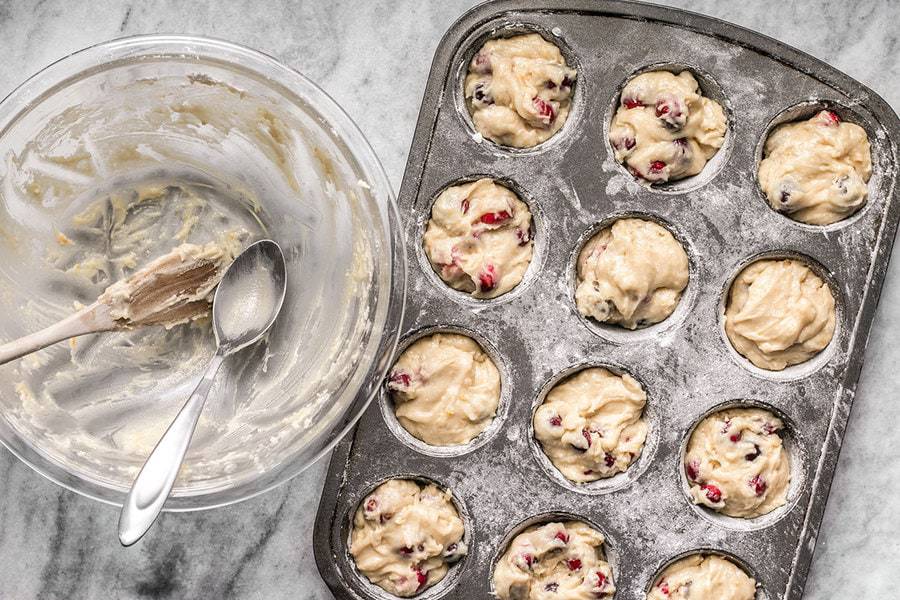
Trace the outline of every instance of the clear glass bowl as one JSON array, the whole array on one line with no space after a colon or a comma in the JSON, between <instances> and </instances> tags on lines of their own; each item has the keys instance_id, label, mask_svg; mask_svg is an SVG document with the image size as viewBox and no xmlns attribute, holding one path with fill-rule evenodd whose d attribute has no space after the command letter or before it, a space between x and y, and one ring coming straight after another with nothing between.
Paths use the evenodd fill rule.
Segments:
<instances>
[{"instance_id":1,"label":"clear glass bowl","mask_svg":"<svg viewBox=\"0 0 900 600\"><path fill-rule=\"evenodd\" d=\"M227 233L247 241L270 236L284 247L288 263L288 289L284 309L267 340L231 358L219 374L167 510L205 509L246 499L286 481L330 449L367 407L392 360L403 311L406 263L396 206L388 181L374 153L350 118L312 82L267 56L231 43L185 36L137 36L98 45L69 56L32 77L0 104L0 339L12 339L53 322L92 300L110 283L182 242L204 243ZM150 450L198 381L215 343L207 320L166 330L160 327L82 337L72 344L60 344L0 369L0 438L6 447L41 474L71 490L118 505Z\"/></svg>"}]
</instances>

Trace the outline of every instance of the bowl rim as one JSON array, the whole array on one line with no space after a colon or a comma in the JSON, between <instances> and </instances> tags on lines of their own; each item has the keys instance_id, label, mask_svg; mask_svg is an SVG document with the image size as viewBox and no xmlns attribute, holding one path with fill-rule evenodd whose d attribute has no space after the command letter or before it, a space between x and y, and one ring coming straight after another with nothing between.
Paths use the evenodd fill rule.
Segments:
<instances>
[{"instance_id":1,"label":"bowl rim","mask_svg":"<svg viewBox=\"0 0 900 600\"><path fill-rule=\"evenodd\" d=\"M382 215L388 227L385 236L391 261L386 270L388 281L383 330L366 377L344 414L331 430L334 435L316 451L300 460L301 450L269 472L269 480L257 488L252 487L254 482L266 479L266 475L229 487L170 496L163 510L167 512L191 512L228 506L257 497L289 481L327 454L352 429L376 395L380 386L370 382L380 382L394 361L406 305L407 262L402 223L393 188L376 153L354 120L329 94L302 73L264 52L220 38L185 34L156 33L124 36L100 42L69 53L43 67L10 91L0 102L0 137L25 114L40 104L40 99L90 71L131 59L177 56L185 60L207 58L260 75L273 87L281 87L308 101L308 107L346 148L363 173L375 199L383 199ZM121 507L128 490L90 480L61 466L46 456L24 438L1 415L2 426L24 445L22 449L0 435L0 443L19 460L44 478L70 491L105 504ZM275 76L264 73L264 68L272 71Z\"/></svg>"}]
</instances>

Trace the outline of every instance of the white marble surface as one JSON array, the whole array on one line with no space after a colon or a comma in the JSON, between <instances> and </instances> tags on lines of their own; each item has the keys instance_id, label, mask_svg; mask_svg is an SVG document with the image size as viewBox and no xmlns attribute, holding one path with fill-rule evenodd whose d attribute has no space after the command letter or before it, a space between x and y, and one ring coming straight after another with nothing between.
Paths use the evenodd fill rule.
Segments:
<instances>
[{"instance_id":1,"label":"white marble surface","mask_svg":"<svg viewBox=\"0 0 900 600\"><path fill-rule=\"evenodd\" d=\"M312 524L327 461L322 461L281 489L240 505L203 514L166 515L142 543L130 549L120 548L114 535L117 511L59 489L0 449L0 599L199 598L321 599L331 597L315 569L311 548ZM270 0L266 2L209 0L140 2L97 0L89 2L0 0L0 34L5 58L0 63L0 93L4 94L40 67L81 47L126 34L153 32L181 32L211 35L246 44L272 54L316 80L346 108L372 142L395 186L399 186L431 56L445 29L474 2L464 0L383 2ZM896 367L900 358L900 257L895 257L886 283L856 401L815 556L806 598L900 598L896 576L900 569L900 372ZM879 92L896 110L900 109L900 3L896 0L791 2L678 0L672 4L735 22L792 44L836 66Z\"/></svg>"}]
</instances>

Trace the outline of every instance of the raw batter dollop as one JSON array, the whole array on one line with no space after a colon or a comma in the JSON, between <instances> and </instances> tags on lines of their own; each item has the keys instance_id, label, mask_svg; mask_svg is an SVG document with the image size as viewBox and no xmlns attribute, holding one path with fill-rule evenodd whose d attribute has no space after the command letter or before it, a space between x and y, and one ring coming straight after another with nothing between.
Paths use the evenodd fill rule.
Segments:
<instances>
[{"instance_id":1,"label":"raw batter dollop","mask_svg":"<svg viewBox=\"0 0 900 600\"><path fill-rule=\"evenodd\" d=\"M732 284L725 314L725 331L734 348L758 367L769 370L781 370L788 366L807 361L827 346L832 338L835 327L835 303L830 287L805 264L797 259L765 259L754 262L743 270Z\"/></svg>"},{"instance_id":2,"label":"raw batter dollop","mask_svg":"<svg viewBox=\"0 0 900 600\"><path fill-rule=\"evenodd\" d=\"M680 560L667 567L646 596L647 600L753 600L756 596L756 582L739 567L729 560L716 555L705 556L696 554Z\"/></svg>"},{"instance_id":3,"label":"raw batter dollop","mask_svg":"<svg viewBox=\"0 0 900 600\"><path fill-rule=\"evenodd\" d=\"M402 353L390 373L388 386L394 401L395 413L400 424L415 437L429 444L443 446L467 443L484 431L494 418L500 397L500 378L498 370L493 361L474 340L464 335L449 333L436 333L416 341Z\"/></svg>"},{"instance_id":4,"label":"raw batter dollop","mask_svg":"<svg viewBox=\"0 0 900 600\"><path fill-rule=\"evenodd\" d=\"M656 183L679 179L698 174L723 144L726 131L726 117L722 105L701 95L697 81L690 72L684 71L677 75L666 71L655 71L638 75L628 82L621 94L620 105L612 121L609 138L619 162L625 163L633 174L651 183Z\"/></svg>"},{"instance_id":5,"label":"raw batter dollop","mask_svg":"<svg viewBox=\"0 0 900 600\"><path fill-rule=\"evenodd\" d=\"M544 452L560 472L571 481L581 483L609 477L626 470L641 453L646 438L647 426L642 416L646 395L640 384L628 374L616 375L603 368L596 367L583 370L553 387L540 407L536 410L533 421L535 434Z\"/></svg>"},{"instance_id":6,"label":"raw batter dollop","mask_svg":"<svg viewBox=\"0 0 900 600\"><path fill-rule=\"evenodd\" d=\"M615 589L611 568L606 561L603 550L604 536L584 522L569 521L564 523L549 523L530 527L515 537L495 567L493 578L494 591L501 600L581 600L596 599L607 600L613 598Z\"/></svg>"},{"instance_id":7,"label":"raw batter dollop","mask_svg":"<svg viewBox=\"0 0 900 600\"><path fill-rule=\"evenodd\" d=\"M432 484L424 486L411 480L395 479L383 483L362 501L355 514L351 535L350 552L359 571L374 584L396 596L410 597L434 585L444 578L450 565L466 554L467 548L463 541L464 525L448 494Z\"/></svg>"},{"instance_id":8,"label":"raw batter dollop","mask_svg":"<svg viewBox=\"0 0 900 600\"><path fill-rule=\"evenodd\" d=\"M433 268L448 285L478 298L493 298L508 292L521 281L532 257L531 214L527 206L509 189L486 178L467 184L449 187L440 194L435 201L423 240L425 252Z\"/></svg>"},{"instance_id":9,"label":"raw batter dollop","mask_svg":"<svg viewBox=\"0 0 900 600\"><path fill-rule=\"evenodd\" d=\"M532 147L550 138L563 126L569 112L570 100L577 72L568 66L558 47L536 33L487 41L471 61L465 83L465 94L470 112L477 131L487 138L499 144L520 148Z\"/></svg>"},{"instance_id":10,"label":"raw batter dollop","mask_svg":"<svg viewBox=\"0 0 900 600\"><path fill-rule=\"evenodd\" d=\"M769 135L765 145L765 157L759 165L759 182L772 207L795 220L814 225L827 225L847 218L862 207L867 198L867 183L872 173L870 146L865 130L856 124L844 122L832 111L823 110L809 120L780 125Z\"/></svg>"},{"instance_id":11,"label":"raw batter dollop","mask_svg":"<svg viewBox=\"0 0 900 600\"><path fill-rule=\"evenodd\" d=\"M688 258L683 247L668 230L654 222L635 218L627 218L618 220L591 238L580 252L578 260L578 284L575 294L577 308L581 314L601 322L617 324L630 329L647 326L662 321L674 311L688 282L689 274Z\"/></svg>"},{"instance_id":12,"label":"raw batter dollop","mask_svg":"<svg viewBox=\"0 0 900 600\"><path fill-rule=\"evenodd\" d=\"M766 514L785 504L790 480L789 454L784 450L779 432L783 427L782 421L766 410L755 408L735 408L721 411L707 417L698 424L691 436L685 456L685 471L690 484L690 493L695 503L704 505L729 516L751 518Z\"/></svg>"}]
</instances>

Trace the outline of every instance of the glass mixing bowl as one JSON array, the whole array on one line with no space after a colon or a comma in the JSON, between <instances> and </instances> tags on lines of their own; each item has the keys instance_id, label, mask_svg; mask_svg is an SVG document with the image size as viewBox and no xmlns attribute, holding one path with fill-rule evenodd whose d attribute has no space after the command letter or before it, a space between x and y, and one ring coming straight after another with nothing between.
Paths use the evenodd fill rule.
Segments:
<instances>
[{"instance_id":1,"label":"glass mixing bowl","mask_svg":"<svg viewBox=\"0 0 900 600\"><path fill-rule=\"evenodd\" d=\"M204 243L228 237L245 243L267 236L282 244L288 263L288 289L283 311L267 339L229 359L218 376L167 509L186 510L218 506L246 499L284 482L329 450L366 408L391 362L403 313L406 263L396 207L389 183L373 151L349 117L327 95L302 75L255 51L221 41L181 36L138 36L93 46L59 61L24 83L0 104L0 339L9 340L50 324L93 301L106 286L181 243ZM0 368L0 438L8 449L49 479L92 498L118 505L153 446L196 384L215 347L208 319L167 329L157 327L87 336L57 345Z\"/></svg>"}]
</instances>

